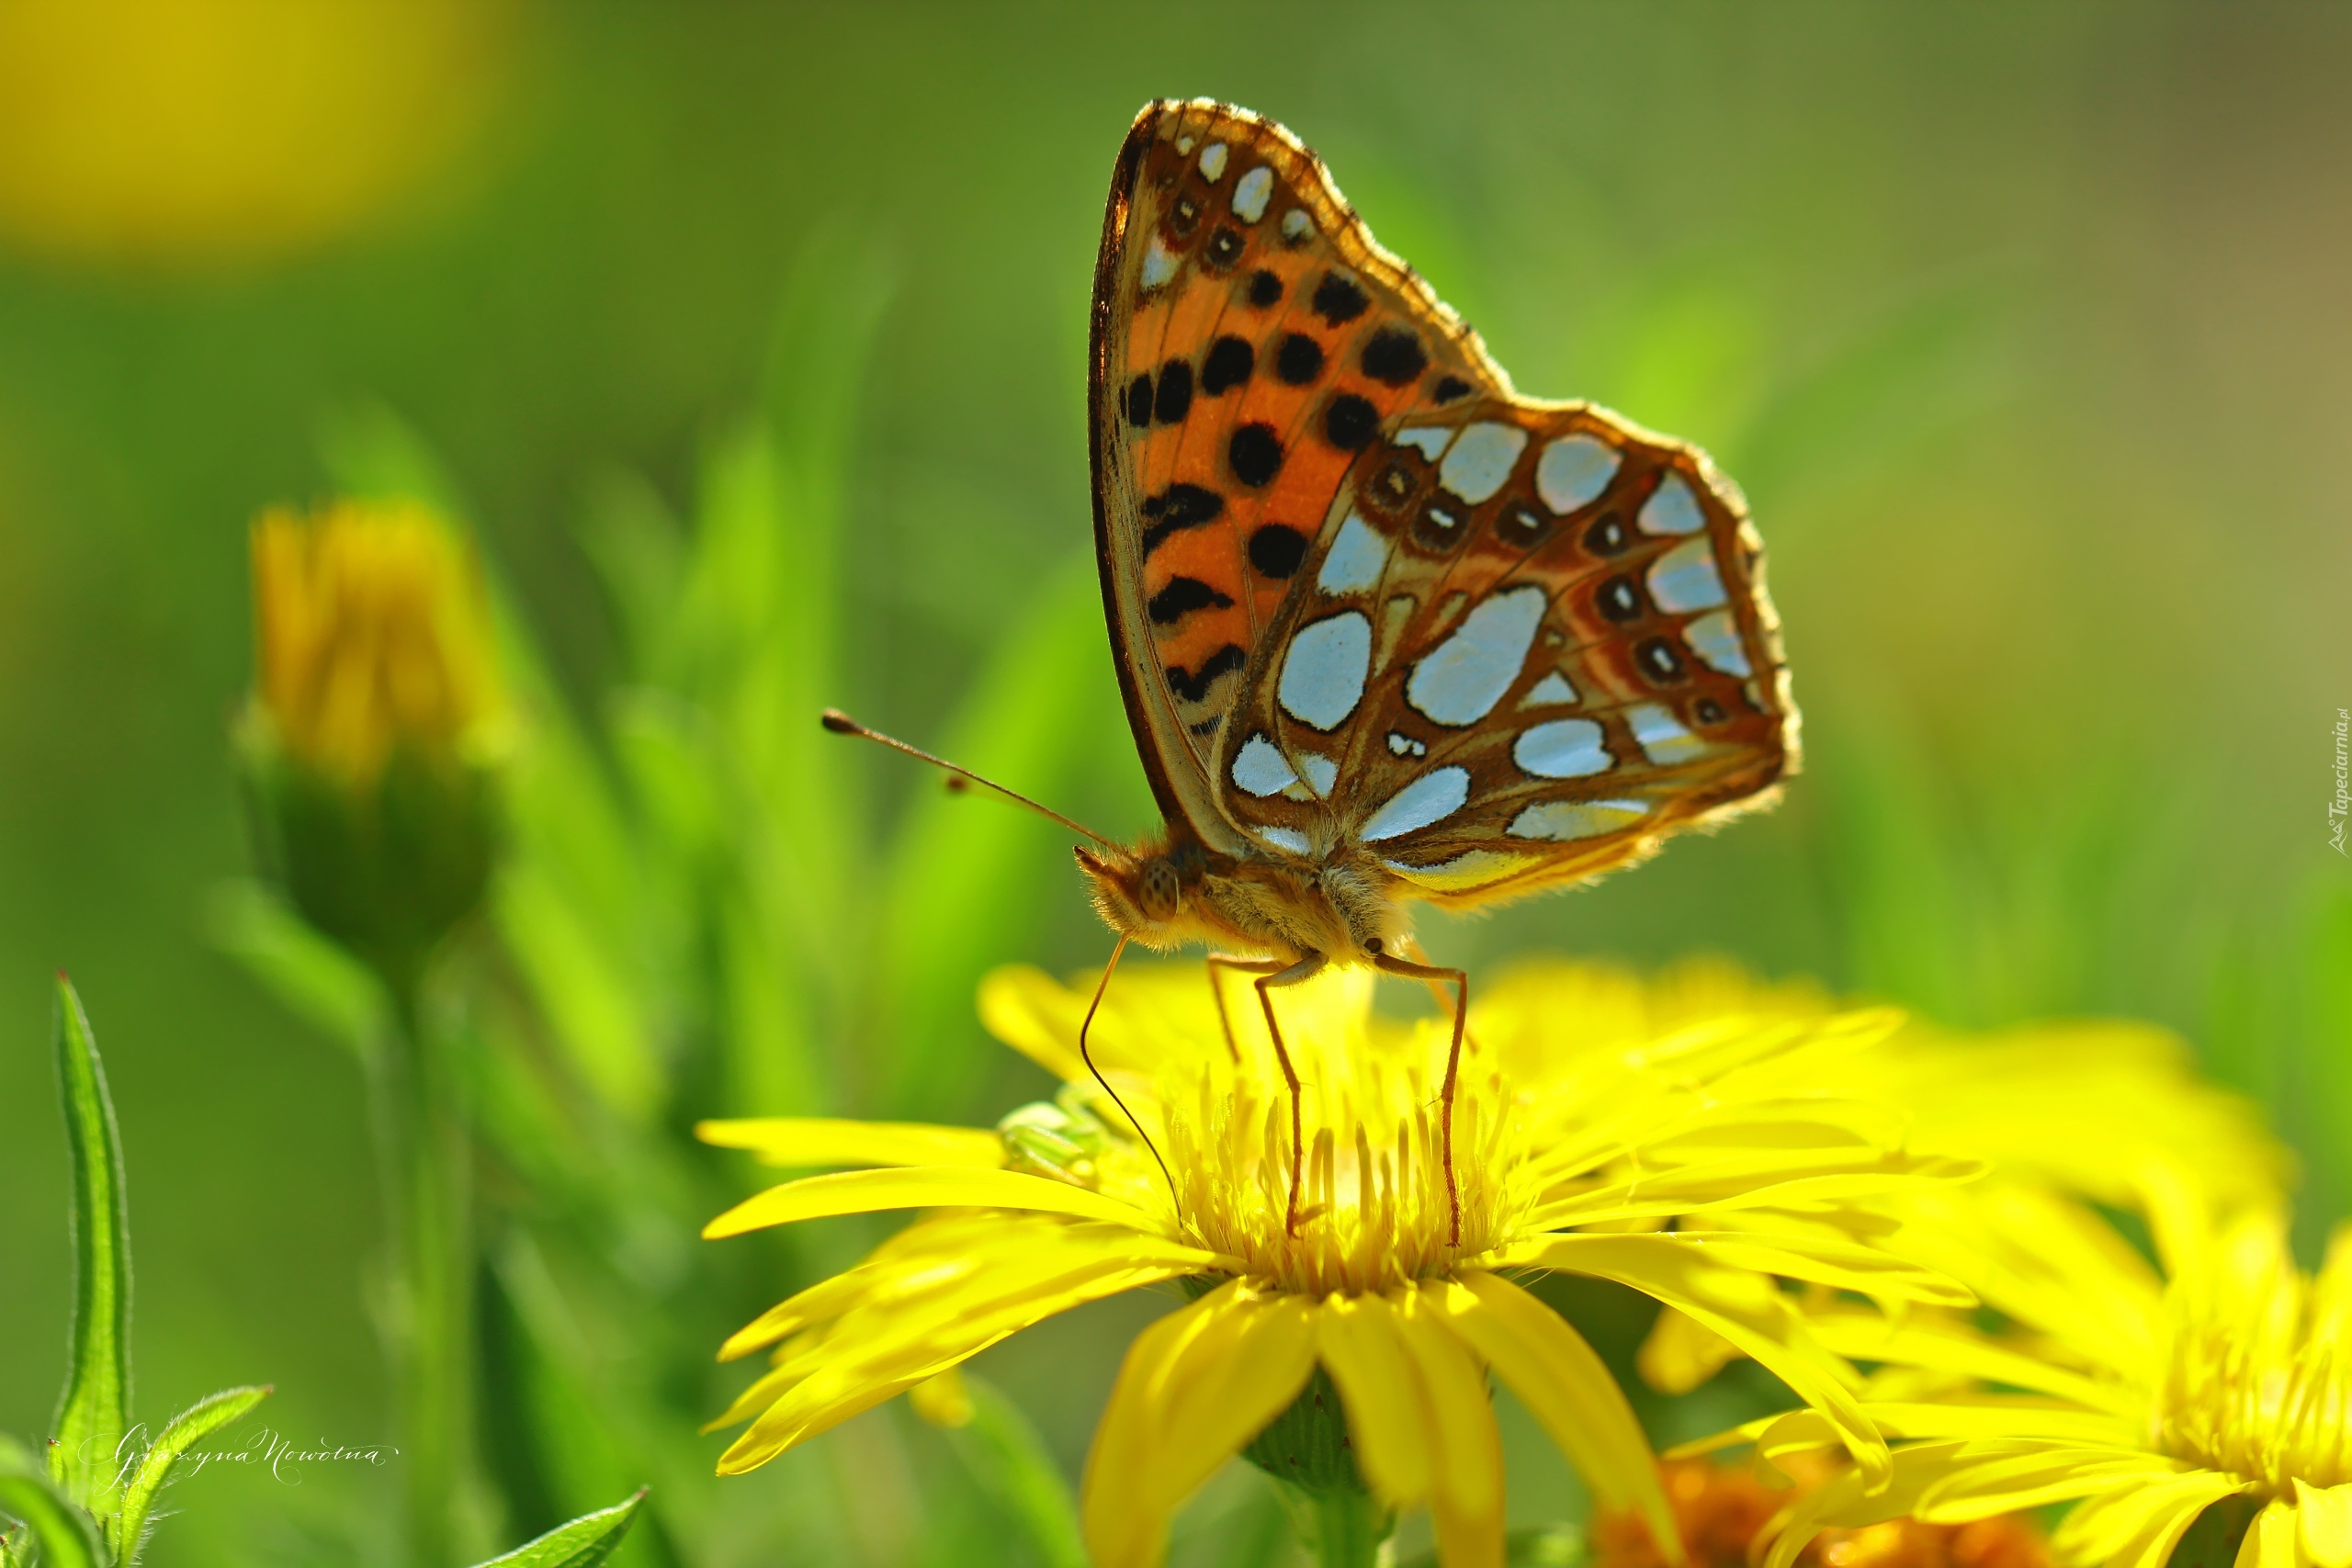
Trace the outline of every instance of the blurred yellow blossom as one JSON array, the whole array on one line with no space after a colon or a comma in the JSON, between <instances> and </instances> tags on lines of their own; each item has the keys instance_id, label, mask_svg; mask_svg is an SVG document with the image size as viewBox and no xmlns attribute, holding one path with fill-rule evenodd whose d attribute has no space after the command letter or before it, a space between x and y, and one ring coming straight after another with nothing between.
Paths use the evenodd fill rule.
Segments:
<instances>
[{"instance_id":1,"label":"blurred yellow blossom","mask_svg":"<svg viewBox=\"0 0 2352 1568\"><path fill-rule=\"evenodd\" d=\"M1818 1529L1862 1527L1902 1516L1951 1524L2064 1502L2075 1505L2051 1539L2055 1560L2067 1568L2162 1568L2188 1528L2213 1505L2240 1498L2241 1568L2346 1568L2352 1551L2352 1227L2339 1228L2316 1277L2295 1266L2282 1210L2221 1210L2192 1186L2178 1186L2152 1204L2159 1269L2086 1206L2030 1188L2007 1186L1996 1206L1953 1217L1951 1257L2007 1325L1994 1329L1951 1319L1828 1322L1824 1336L1854 1356L1943 1375L1944 1390L1871 1398L1867 1406L1899 1446L1891 1486L1849 1472L1807 1495L1778 1524L1767 1568L1788 1568ZM1837 1438L1808 1411L1754 1424L1737 1433L1772 1461L1836 1450Z\"/></svg>"},{"instance_id":2,"label":"blurred yellow blossom","mask_svg":"<svg viewBox=\"0 0 2352 1568\"><path fill-rule=\"evenodd\" d=\"M14 0L0 7L0 234L19 247L67 259L164 265L285 254L346 232L400 198L475 135L509 67L519 8L508 0Z\"/></svg>"},{"instance_id":3,"label":"blurred yellow blossom","mask_svg":"<svg viewBox=\"0 0 2352 1568\"><path fill-rule=\"evenodd\" d=\"M2134 1211L2187 1179L2223 1208L2277 1205L2292 1177L2291 1160L2249 1103L2199 1077L2186 1042L2156 1026L2122 1020L2054 1020L1973 1036L1909 1018L1877 1050L1843 1059L1823 1059L1809 1083L1792 1064L1782 1078L1790 1091L1867 1098L1900 1111L1910 1149L1986 1161L2001 1179L1903 1200L1907 1223L1888 1244L1930 1267L1955 1270L1953 1245L1943 1227L1949 1214L2002 1203L2008 1184L2018 1181ZM1605 963L1551 961L1522 966L1489 986L1480 1015L1482 1037L1507 1051L1522 1029L1542 1042L1540 1049L1604 1054L1727 1011L1802 1023L1832 1017L1838 1004L1811 981L1765 981L1724 960L1690 959L1646 977ZM1666 1393L1687 1393L1739 1353L1720 1336L1671 1309L1662 1313L1639 1358L1644 1379Z\"/></svg>"},{"instance_id":4,"label":"blurred yellow blossom","mask_svg":"<svg viewBox=\"0 0 2352 1568\"><path fill-rule=\"evenodd\" d=\"M252 543L259 704L279 743L300 762L356 787L379 779L396 747L411 749L423 757L454 759L482 745L499 712L486 605L478 567L469 552L433 512L413 501L345 501L304 517L282 507L266 513L254 525Z\"/></svg>"}]
</instances>

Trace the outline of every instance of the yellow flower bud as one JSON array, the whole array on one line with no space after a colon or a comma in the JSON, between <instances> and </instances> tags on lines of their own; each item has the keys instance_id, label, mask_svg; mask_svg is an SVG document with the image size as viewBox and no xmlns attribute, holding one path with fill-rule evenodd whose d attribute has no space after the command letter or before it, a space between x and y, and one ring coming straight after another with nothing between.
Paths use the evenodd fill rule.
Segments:
<instances>
[{"instance_id":1,"label":"yellow flower bud","mask_svg":"<svg viewBox=\"0 0 2352 1568\"><path fill-rule=\"evenodd\" d=\"M413 987L431 949L481 902L493 852L493 766L503 711L495 677L486 597L477 562L463 542L429 510L413 501L340 501L306 518L281 508L262 515L251 533L257 637L256 687L240 738L263 862L303 916L376 967L397 988Z\"/></svg>"},{"instance_id":2,"label":"yellow flower bud","mask_svg":"<svg viewBox=\"0 0 2352 1568\"><path fill-rule=\"evenodd\" d=\"M282 507L265 513L252 529L252 555L257 636L258 702L279 743L300 763L356 789L379 781L397 747L431 760L456 760L486 746L498 710L485 604L477 564L439 519L417 502L342 501L305 519Z\"/></svg>"}]
</instances>

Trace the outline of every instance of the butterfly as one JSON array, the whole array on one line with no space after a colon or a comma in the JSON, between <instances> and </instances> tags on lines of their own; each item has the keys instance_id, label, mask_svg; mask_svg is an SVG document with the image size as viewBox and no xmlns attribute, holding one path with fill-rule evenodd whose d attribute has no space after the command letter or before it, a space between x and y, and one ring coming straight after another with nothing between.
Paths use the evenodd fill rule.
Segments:
<instances>
[{"instance_id":1,"label":"butterfly","mask_svg":"<svg viewBox=\"0 0 2352 1568\"><path fill-rule=\"evenodd\" d=\"M1798 761L1798 724L1758 536L1738 490L1699 451L1589 403L1522 398L1472 330L1368 231L1315 154L1279 124L1219 101L1158 101L1137 116L1114 164L1093 288L1089 400L1096 544L1120 689L1165 829L1132 846L1094 840L1076 853L1101 915L1120 938L1159 950L1205 943L1214 967L1251 972L1293 1100L1291 1229L1298 1225L1299 1093L1270 994L1334 965L1363 965L1453 989L1453 1036L1442 1089L1446 1181L1455 1215L1450 1119L1464 1034L1467 976L1419 959L1408 908L1474 908L1589 879L1647 857L1670 835L1769 804Z\"/></svg>"}]
</instances>

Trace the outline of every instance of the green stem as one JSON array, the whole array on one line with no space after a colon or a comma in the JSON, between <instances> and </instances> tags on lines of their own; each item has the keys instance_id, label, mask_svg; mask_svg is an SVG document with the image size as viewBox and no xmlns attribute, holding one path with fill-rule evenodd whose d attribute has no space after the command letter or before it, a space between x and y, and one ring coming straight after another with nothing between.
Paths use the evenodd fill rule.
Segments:
<instances>
[{"instance_id":1,"label":"green stem","mask_svg":"<svg viewBox=\"0 0 2352 1568\"><path fill-rule=\"evenodd\" d=\"M372 1089L386 1211L390 1284L385 1344L396 1400L406 1497L406 1561L413 1568L448 1568L471 1557L472 1444L475 1414L470 1351L473 1280L466 1136L446 1057L423 1028L414 981L392 984L396 1034L379 1054Z\"/></svg>"},{"instance_id":2,"label":"green stem","mask_svg":"<svg viewBox=\"0 0 2352 1568\"><path fill-rule=\"evenodd\" d=\"M1308 1489L1280 1482L1276 1483L1301 1545L1317 1568L1382 1568L1394 1560L1388 1545L1395 1528L1395 1517L1367 1492L1351 1487Z\"/></svg>"}]
</instances>

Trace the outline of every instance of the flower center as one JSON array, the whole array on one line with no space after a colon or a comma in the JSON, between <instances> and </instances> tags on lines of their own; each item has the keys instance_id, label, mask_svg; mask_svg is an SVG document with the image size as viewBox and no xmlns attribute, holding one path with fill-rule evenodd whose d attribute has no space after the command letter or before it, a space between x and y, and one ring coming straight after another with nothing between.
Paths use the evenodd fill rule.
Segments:
<instances>
[{"instance_id":1,"label":"flower center","mask_svg":"<svg viewBox=\"0 0 2352 1568\"><path fill-rule=\"evenodd\" d=\"M2296 1479L2323 1489L2352 1479L2352 1389L2335 1334L2316 1331L2303 1317L2302 1291L2290 1270L2283 1270L2272 1298L2250 1312L2186 1314L2177 1331L2157 1411L2157 1445L2174 1457L2262 1482L2278 1496L2290 1496Z\"/></svg>"},{"instance_id":2,"label":"flower center","mask_svg":"<svg viewBox=\"0 0 2352 1568\"><path fill-rule=\"evenodd\" d=\"M1474 1086L1466 1073L1454 1108L1453 1164L1461 1215L1458 1245L1446 1186L1442 1107L1397 1075L1375 1068L1308 1095L1296 1230L1286 1224L1293 1168L1288 1092L1245 1083L1219 1100L1204 1093L1196 1117L1170 1117L1170 1160L1182 1197L1182 1224L1202 1246L1245 1260L1249 1274L1283 1291L1314 1296L1381 1292L1418 1279L1447 1273L1459 1259L1489 1251L1506 1234L1507 1162L1498 1089L1489 1078Z\"/></svg>"}]
</instances>

